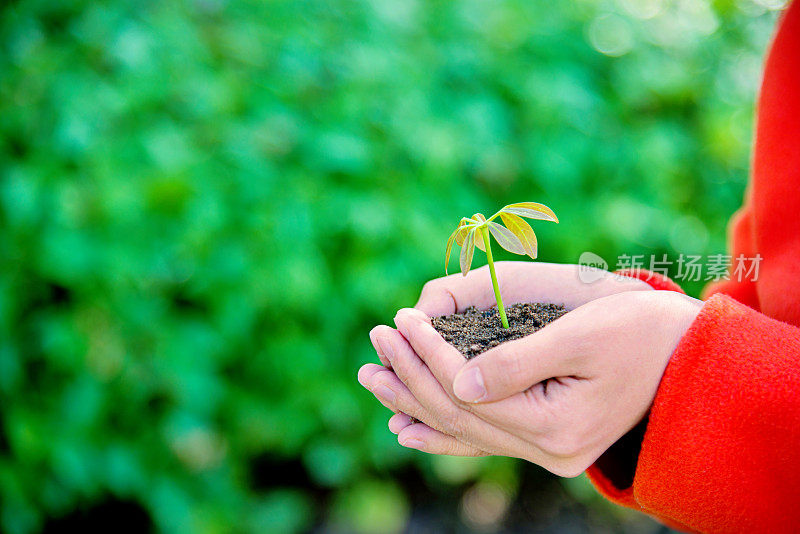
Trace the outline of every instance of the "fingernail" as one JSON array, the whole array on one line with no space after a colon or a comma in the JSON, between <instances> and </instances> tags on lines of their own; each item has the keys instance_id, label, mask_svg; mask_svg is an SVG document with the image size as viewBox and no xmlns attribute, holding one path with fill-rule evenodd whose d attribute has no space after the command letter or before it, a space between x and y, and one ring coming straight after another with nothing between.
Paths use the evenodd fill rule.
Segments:
<instances>
[{"instance_id":1,"label":"fingernail","mask_svg":"<svg viewBox=\"0 0 800 534\"><path fill-rule=\"evenodd\" d=\"M387 386L382 384L379 384L372 389L372 393L383 400L390 404L394 403L396 397L394 392Z\"/></svg>"},{"instance_id":2,"label":"fingernail","mask_svg":"<svg viewBox=\"0 0 800 534\"><path fill-rule=\"evenodd\" d=\"M456 396L464 402L476 402L485 397L487 393L485 387L483 378L479 368L476 367L460 373L456 377L453 384L453 389Z\"/></svg>"},{"instance_id":3,"label":"fingernail","mask_svg":"<svg viewBox=\"0 0 800 534\"><path fill-rule=\"evenodd\" d=\"M376 341L380 349L378 355L381 360L385 366L389 364L394 355L392 345L388 338L384 337L378 337ZM384 361L385 358L388 361ZM380 358L383 356L384 358Z\"/></svg>"},{"instance_id":4,"label":"fingernail","mask_svg":"<svg viewBox=\"0 0 800 534\"><path fill-rule=\"evenodd\" d=\"M417 439L409 438L401 442L402 446L415 449L420 449L424 448L425 444L423 441Z\"/></svg>"}]
</instances>

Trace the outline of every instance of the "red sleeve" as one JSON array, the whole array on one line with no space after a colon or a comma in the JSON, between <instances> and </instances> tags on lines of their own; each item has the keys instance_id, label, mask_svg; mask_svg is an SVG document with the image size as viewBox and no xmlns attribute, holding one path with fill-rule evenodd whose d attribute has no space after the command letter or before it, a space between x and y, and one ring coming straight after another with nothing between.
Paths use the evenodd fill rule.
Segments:
<instances>
[{"instance_id":1,"label":"red sleeve","mask_svg":"<svg viewBox=\"0 0 800 534\"><path fill-rule=\"evenodd\" d=\"M800 526L800 409L800 329L769 318L723 295L715 295L708 300L675 351L666 370L649 415L631 487L619 488L597 463L587 472L599 490L614 502L649 513L674 528L704 532L792 532Z\"/></svg>"},{"instance_id":2,"label":"red sleeve","mask_svg":"<svg viewBox=\"0 0 800 534\"><path fill-rule=\"evenodd\" d=\"M749 193L745 204L731 219L728 230L731 254L733 261L740 256L747 259L757 258L753 230L753 211L749 204ZM703 295L704 300L714 294L719 293L725 294L746 305L756 310L760 310L756 285L757 280L749 277L734 277L714 283L705 288Z\"/></svg>"},{"instance_id":3,"label":"red sleeve","mask_svg":"<svg viewBox=\"0 0 800 534\"><path fill-rule=\"evenodd\" d=\"M649 513L676 528L706 532L792 532L800 529L800 328L800 293L797 260L800 255L800 5L793 3L784 15L767 60L759 104L752 182L744 207L733 218L730 225L731 255L762 258L757 278L717 283L706 290L707 302L671 357L647 419L599 459L587 473L601 492L614 502ZM655 289L676 289L657 282Z\"/></svg>"},{"instance_id":4,"label":"red sleeve","mask_svg":"<svg viewBox=\"0 0 800 534\"><path fill-rule=\"evenodd\" d=\"M800 284L795 283L799 272L797 260L800 256L800 3L794 1L784 14L767 59L758 105L758 114L755 137L752 178L745 205L730 222L731 252L734 256L742 253L747 257L762 256L757 281L725 282L710 287L705 294L725 293L773 318L800 326Z\"/></svg>"}]
</instances>

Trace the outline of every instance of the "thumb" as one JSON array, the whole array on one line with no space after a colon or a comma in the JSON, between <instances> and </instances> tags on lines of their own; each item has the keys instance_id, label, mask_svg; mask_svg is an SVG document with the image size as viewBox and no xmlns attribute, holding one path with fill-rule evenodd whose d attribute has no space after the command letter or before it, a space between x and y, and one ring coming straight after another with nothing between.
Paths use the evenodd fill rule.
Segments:
<instances>
[{"instance_id":1,"label":"thumb","mask_svg":"<svg viewBox=\"0 0 800 534\"><path fill-rule=\"evenodd\" d=\"M540 382L556 377L577 375L577 355L573 354L573 343L558 334L561 329L555 324L524 338L502 344L472 359L461 368L454 378L453 385L453 392L461 401L473 403L491 402L501 400L526 390Z\"/></svg>"}]
</instances>

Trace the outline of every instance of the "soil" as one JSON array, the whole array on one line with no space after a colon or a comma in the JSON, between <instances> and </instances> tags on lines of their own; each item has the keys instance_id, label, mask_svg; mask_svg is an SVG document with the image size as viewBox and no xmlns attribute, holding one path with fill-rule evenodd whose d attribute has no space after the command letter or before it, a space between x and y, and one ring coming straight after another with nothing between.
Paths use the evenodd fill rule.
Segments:
<instances>
[{"instance_id":1,"label":"soil","mask_svg":"<svg viewBox=\"0 0 800 534\"><path fill-rule=\"evenodd\" d=\"M543 303L524 303L506 306L506 312L509 325L509 329L503 329L496 306L487 310L479 310L474 307L467 308L464 312L432 318L432 324L445 340L456 348L468 359L472 358L504 342L524 337L538 330L567 313L563 305Z\"/></svg>"}]
</instances>

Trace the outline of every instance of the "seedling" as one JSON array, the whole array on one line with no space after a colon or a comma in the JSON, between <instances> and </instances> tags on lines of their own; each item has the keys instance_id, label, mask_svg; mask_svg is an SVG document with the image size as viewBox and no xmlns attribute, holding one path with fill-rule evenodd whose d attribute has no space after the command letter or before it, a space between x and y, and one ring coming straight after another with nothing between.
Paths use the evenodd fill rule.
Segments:
<instances>
[{"instance_id":1,"label":"seedling","mask_svg":"<svg viewBox=\"0 0 800 534\"><path fill-rule=\"evenodd\" d=\"M491 248L490 233L501 247L515 254L527 255L532 259L537 258L537 240L533 229L522 217L559 223L555 213L545 205L532 202L524 202L505 206L487 220L481 213L476 213L470 218L464 217L449 238L446 246L445 270L447 275L448 266L453 242L461 247L460 266L462 275L466 276L471 268L474 251L476 246L486 254L497 305L503 328L509 328L509 326L498 283ZM505 226L492 221L500 217Z\"/></svg>"}]
</instances>

